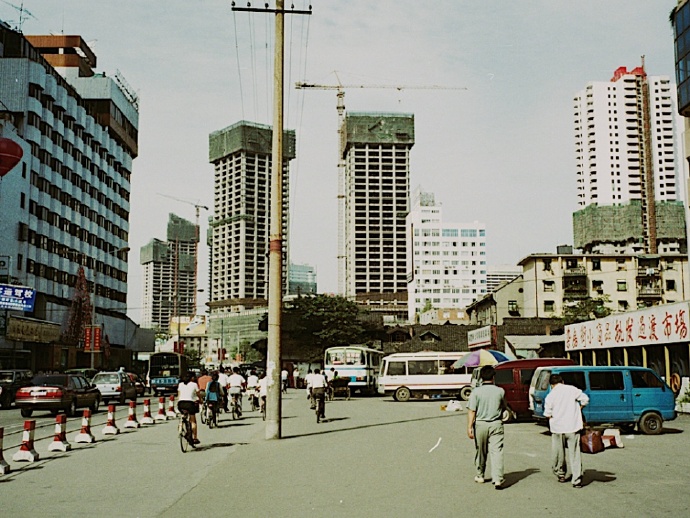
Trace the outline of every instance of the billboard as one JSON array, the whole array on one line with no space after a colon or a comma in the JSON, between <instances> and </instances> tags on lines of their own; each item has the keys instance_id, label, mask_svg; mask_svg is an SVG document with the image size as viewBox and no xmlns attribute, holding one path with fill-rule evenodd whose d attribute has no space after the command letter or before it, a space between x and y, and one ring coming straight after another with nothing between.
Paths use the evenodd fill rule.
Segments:
<instances>
[{"instance_id":1,"label":"billboard","mask_svg":"<svg viewBox=\"0 0 690 518\"><path fill-rule=\"evenodd\" d=\"M36 295L36 292L33 288L22 286L9 285L5 284L0 284L0 309L6 309L33 312Z\"/></svg>"}]
</instances>

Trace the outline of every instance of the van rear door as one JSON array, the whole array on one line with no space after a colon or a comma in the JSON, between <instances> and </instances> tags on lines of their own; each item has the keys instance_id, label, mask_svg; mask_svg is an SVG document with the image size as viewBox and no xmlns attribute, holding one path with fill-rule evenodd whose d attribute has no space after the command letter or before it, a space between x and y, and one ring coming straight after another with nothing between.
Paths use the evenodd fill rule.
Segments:
<instances>
[{"instance_id":1,"label":"van rear door","mask_svg":"<svg viewBox=\"0 0 690 518\"><path fill-rule=\"evenodd\" d=\"M589 378L589 387L588 394L591 402L585 407L585 418L592 423L621 422L627 422L631 420L632 412L632 403L630 395L631 380L629 372L624 370L596 370L586 371Z\"/></svg>"}]
</instances>

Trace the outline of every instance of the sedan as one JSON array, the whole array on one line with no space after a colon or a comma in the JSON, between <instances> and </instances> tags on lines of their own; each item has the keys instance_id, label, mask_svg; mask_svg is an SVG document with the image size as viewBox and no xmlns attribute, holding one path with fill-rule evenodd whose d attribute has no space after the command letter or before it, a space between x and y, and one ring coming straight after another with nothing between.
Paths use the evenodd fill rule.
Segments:
<instances>
[{"instance_id":1,"label":"sedan","mask_svg":"<svg viewBox=\"0 0 690 518\"><path fill-rule=\"evenodd\" d=\"M101 393L103 402L107 405L110 400L117 400L121 404L125 404L127 399L136 401L137 397L136 387L125 371L115 371L113 372L100 372L91 380Z\"/></svg>"},{"instance_id":2,"label":"sedan","mask_svg":"<svg viewBox=\"0 0 690 518\"><path fill-rule=\"evenodd\" d=\"M23 417L30 417L34 410L50 410L54 416L61 411L65 411L69 417L75 416L77 408L89 407L93 413L97 412L101 399L101 395L97 388L80 375L59 374L51 374L49 375L38 375L33 378L30 386L19 389L16 393L15 404L19 408Z\"/></svg>"}]
</instances>

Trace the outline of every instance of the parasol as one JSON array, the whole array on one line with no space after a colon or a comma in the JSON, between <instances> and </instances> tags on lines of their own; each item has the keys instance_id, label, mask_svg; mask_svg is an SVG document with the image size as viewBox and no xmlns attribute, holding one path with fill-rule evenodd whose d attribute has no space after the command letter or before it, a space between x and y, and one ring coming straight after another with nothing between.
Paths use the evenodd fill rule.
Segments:
<instances>
[{"instance_id":1,"label":"parasol","mask_svg":"<svg viewBox=\"0 0 690 518\"><path fill-rule=\"evenodd\" d=\"M475 367L487 365L494 365L511 359L503 353L490 349L478 349L470 352L455 362L452 366L452 368L457 369L463 367Z\"/></svg>"}]
</instances>

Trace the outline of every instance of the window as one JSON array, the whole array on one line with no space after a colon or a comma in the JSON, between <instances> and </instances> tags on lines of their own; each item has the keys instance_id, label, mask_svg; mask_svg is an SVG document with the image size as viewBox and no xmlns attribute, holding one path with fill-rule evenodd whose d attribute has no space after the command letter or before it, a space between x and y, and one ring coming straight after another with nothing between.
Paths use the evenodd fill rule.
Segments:
<instances>
[{"instance_id":1,"label":"window","mask_svg":"<svg viewBox=\"0 0 690 518\"><path fill-rule=\"evenodd\" d=\"M547 312L554 312L555 306L555 305L554 301L545 300L544 303L544 311Z\"/></svg>"},{"instance_id":2,"label":"window","mask_svg":"<svg viewBox=\"0 0 690 518\"><path fill-rule=\"evenodd\" d=\"M603 281L601 280L593 280L592 283L592 287L593 291L603 292Z\"/></svg>"},{"instance_id":3,"label":"window","mask_svg":"<svg viewBox=\"0 0 690 518\"><path fill-rule=\"evenodd\" d=\"M599 259L592 259L592 270L595 271L600 271L601 269L601 260Z\"/></svg>"},{"instance_id":4,"label":"window","mask_svg":"<svg viewBox=\"0 0 690 518\"><path fill-rule=\"evenodd\" d=\"M565 384L572 385L582 390L586 389L585 377L584 372L580 371L573 371L571 372L561 372L560 374L562 377Z\"/></svg>"},{"instance_id":5,"label":"window","mask_svg":"<svg viewBox=\"0 0 690 518\"><path fill-rule=\"evenodd\" d=\"M551 271L551 259L543 259L543 271Z\"/></svg>"},{"instance_id":6,"label":"window","mask_svg":"<svg viewBox=\"0 0 690 518\"><path fill-rule=\"evenodd\" d=\"M543 291L548 292L553 292L554 290L555 285L555 281L543 281Z\"/></svg>"},{"instance_id":7,"label":"window","mask_svg":"<svg viewBox=\"0 0 690 518\"><path fill-rule=\"evenodd\" d=\"M620 300L619 302L618 300L618 307L619 311L627 311L627 310L629 306L628 301L624 300Z\"/></svg>"},{"instance_id":8,"label":"window","mask_svg":"<svg viewBox=\"0 0 690 518\"><path fill-rule=\"evenodd\" d=\"M518 303L516 300L511 300L509 301L508 302L508 310L511 314L519 312Z\"/></svg>"},{"instance_id":9,"label":"window","mask_svg":"<svg viewBox=\"0 0 690 518\"><path fill-rule=\"evenodd\" d=\"M403 361L394 361L388 363L387 375L391 376L406 375L406 363Z\"/></svg>"},{"instance_id":10,"label":"window","mask_svg":"<svg viewBox=\"0 0 690 518\"><path fill-rule=\"evenodd\" d=\"M408 362L408 371L409 375L434 375L438 374L438 364L437 360L412 360Z\"/></svg>"},{"instance_id":11,"label":"window","mask_svg":"<svg viewBox=\"0 0 690 518\"><path fill-rule=\"evenodd\" d=\"M622 292L627 291L627 282L624 280L617 280L617 291Z\"/></svg>"},{"instance_id":12,"label":"window","mask_svg":"<svg viewBox=\"0 0 690 518\"><path fill-rule=\"evenodd\" d=\"M597 372L593 371L589 373L590 383L590 387L592 391L599 390L623 390L624 386L623 373L618 371L599 371Z\"/></svg>"},{"instance_id":13,"label":"window","mask_svg":"<svg viewBox=\"0 0 690 518\"><path fill-rule=\"evenodd\" d=\"M664 386L664 383L653 373L649 371L635 371L631 371L631 376L633 388L660 388Z\"/></svg>"},{"instance_id":14,"label":"window","mask_svg":"<svg viewBox=\"0 0 690 518\"><path fill-rule=\"evenodd\" d=\"M512 369L499 369L501 370L496 370L495 375L494 383L499 386L513 384L513 374Z\"/></svg>"},{"instance_id":15,"label":"window","mask_svg":"<svg viewBox=\"0 0 690 518\"><path fill-rule=\"evenodd\" d=\"M666 291L675 291L676 289L676 287L675 280L666 280Z\"/></svg>"},{"instance_id":16,"label":"window","mask_svg":"<svg viewBox=\"0 0 690 518\"><path fill-rule=\"evenodd\" d=\"M536 369L521 369L520 372L520 383L525 386L529 387L531 383L531 380Z\"/></svg>"}]
</instances>

